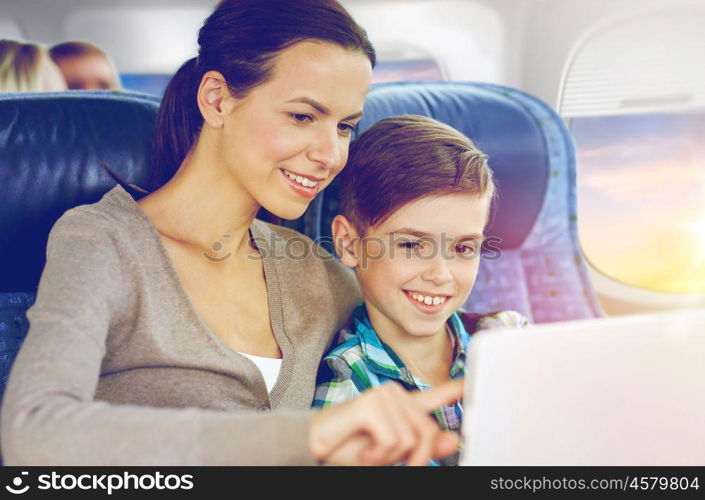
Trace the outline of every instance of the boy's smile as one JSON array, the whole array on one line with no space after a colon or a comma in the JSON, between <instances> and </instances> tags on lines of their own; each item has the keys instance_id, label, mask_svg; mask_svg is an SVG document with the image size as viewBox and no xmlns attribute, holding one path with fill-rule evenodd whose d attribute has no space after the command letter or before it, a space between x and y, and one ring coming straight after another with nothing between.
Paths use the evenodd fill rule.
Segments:
<instances>
[{"instance_id":1,"label":"boy's smile","mask_svg":"<svg viewBox=\"0 0 705 500\"><path fill-rule=\"evenodd\" d=\"M452 296L446 295L440 295L408 290L404 290L404 292L407 297L416 308L423 313L428 314L435 314L439 312L443 309L445 302Z\"/></svg>"}]
</instances>

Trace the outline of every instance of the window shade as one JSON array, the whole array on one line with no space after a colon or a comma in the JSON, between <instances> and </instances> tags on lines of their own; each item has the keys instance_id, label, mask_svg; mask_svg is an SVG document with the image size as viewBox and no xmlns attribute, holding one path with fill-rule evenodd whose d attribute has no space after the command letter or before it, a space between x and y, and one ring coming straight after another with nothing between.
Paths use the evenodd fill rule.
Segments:
<instances>
[{"instance_id":1,"label":"window shade","mask_svg":"<svg viewBox=\"0 0 705 500\"><path fill-rule=\"evenodd\" d=\"M574 51L567 65L558 106L560 114L566 117L597 116L651 112L667 112L705 106L705 10L685 10L678 12L658 12L625 20L614 21L594 31L584 38Z\"/></svg>"}]
</instances>

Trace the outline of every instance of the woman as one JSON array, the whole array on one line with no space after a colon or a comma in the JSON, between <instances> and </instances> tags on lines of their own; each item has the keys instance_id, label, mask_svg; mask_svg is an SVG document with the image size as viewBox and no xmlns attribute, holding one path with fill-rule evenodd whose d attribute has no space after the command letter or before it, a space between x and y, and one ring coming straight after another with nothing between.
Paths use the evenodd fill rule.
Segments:
<instances>
[{"instance_id":1,"label":"woman","mask_svg":"<svg viewBox=\"0 0 705 500\"><path fill-rule=\"evenodd\" d=\"M42 92L61 91L67 89L66 83L60 71L51 59L46 49L36 44L19 42L5 39L0 41L0 92Z\"/></svg>"},{"instance_id":2,"label":"woman","mask_svg":"<svg viewBox=\"0 0 705 500\"><path fill-rule=\"evenodd\" d=\"M166 90L157 122L152 192L137 202L119 185L97 203L71 209L53 227L35 306L27 313L32 325L8 383L1 422L3 450L7 464L233 464L396 463L426 464L430 457L455 452L456 438L439 430L427 415L430 410L460 396L461 386L451 384L423 394L408 394L396 384L381 388L348 403L318 411L310 410L317 365L334 332L347 318L360 295L350 273L331 259L315 257L322 252L303 236L253 219L261 205L280 218L300 217L315 194L329 184L345 164L351 130L359 120L375 56L363 32L335 0L233 0L221 2L199 32L199 56L183 64Z\"/></svg>"}]
</instances>

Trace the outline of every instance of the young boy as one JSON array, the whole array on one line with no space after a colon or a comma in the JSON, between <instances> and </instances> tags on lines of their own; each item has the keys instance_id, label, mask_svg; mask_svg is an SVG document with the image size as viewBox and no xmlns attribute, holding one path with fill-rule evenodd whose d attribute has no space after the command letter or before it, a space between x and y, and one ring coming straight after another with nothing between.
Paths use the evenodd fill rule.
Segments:
<instances>
[{"instance_id":1,"label":"young boy","mask_svg":"<svg viewBox=\"0 0 705 500\"><path fill-rule=\"evenodd\" d=\"M349 160L340 177L340 212L331 223L337 253L344 264L354 268L361 287L364 301L355 309L351 328L340 331L340 343L325 356L320 368L314 402L317 407L335 404L355 397L365 390L388 381L400 382L407 390L427 389L449 379L463 377L468 335L457 311L470 295L478 271L483 234L495 188L485 155L466 137L451 127L426 117L406 115L380 121L358 138L351 146ZM523 326L527 321L517 312L506 311L478 318L476 329L498 326ZM460 431L462 411L461 403L435 410L434 415L442 429ZM443 466L457 464L457 455L440 461Z\"/></svg>"}]
</instances>

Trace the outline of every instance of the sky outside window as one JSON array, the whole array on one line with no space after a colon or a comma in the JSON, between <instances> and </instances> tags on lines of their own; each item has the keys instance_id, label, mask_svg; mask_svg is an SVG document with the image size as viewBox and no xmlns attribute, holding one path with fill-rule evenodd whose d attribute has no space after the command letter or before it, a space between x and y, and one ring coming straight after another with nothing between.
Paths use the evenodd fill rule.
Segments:
<instances>
[{"instance_id":1,"label":"sky outside window","mask_svg":"<svg viewBox=\"0 0 705 500\"><path fill-rule=\"evenodd\" d=\"M630 285L666 293L705 293L705 111L692 113L637 115L571 119L571 131L576 143L578 162L578 220L581 245L587 258L597 270L614 279Z\"/></svg>"}]
</instances>

